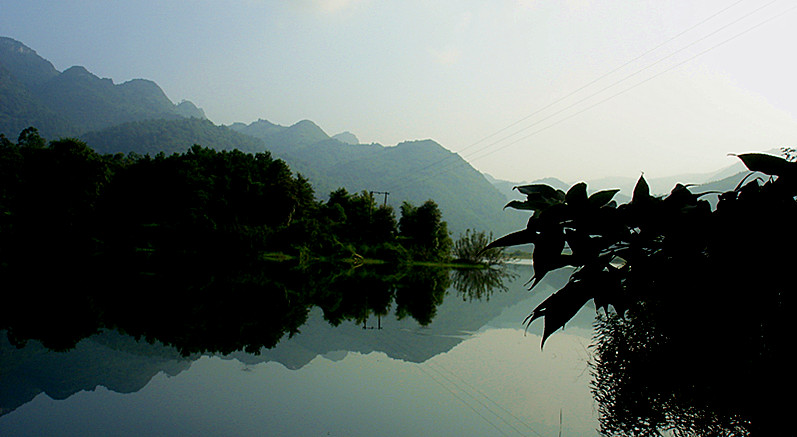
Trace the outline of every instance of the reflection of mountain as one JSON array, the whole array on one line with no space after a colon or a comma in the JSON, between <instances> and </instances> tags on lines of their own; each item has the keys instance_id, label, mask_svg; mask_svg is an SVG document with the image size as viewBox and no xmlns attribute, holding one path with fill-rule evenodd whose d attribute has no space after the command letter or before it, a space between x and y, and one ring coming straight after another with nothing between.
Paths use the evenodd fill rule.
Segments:
<instances>
[{"instance_id":1,"label":"reflection of mountain","mask_svg":"<svg viewBox=\"0 0 797 437\"><path fill-rule=\"evenodd\" d=\"M320 355L331 361L340 361L350 352L362 353L381 352L394 359L420 363L454 348L471 334L488 326L493 320L509 318L512 326L521 327L523 318L534 304L565 283L569 274L567 270L550 273L532 295L522 285L530 274L530 267L509 267L519 273L507 283L509 291L493 293L483 300L469 300L452 288L447 291L444 301L437 307L434 319L430 325L422 326L410 316L397 320L394 311L378 320L373 314L366 321L367 330L358 322L347 320L335 327L324 320L323 311L317 307L312 309L306 323L294 337L282 341L273 349L262 349L259 355L240 352L224 356L248 364L277 361L289 369L300 369ZM183 357L172 347L135 341L132 337L107 331L79 342L74 349L64 353L48 351L37 342L31 341L21 350L8 343L5 332L0 332L0 415L8 413L43 393L54 399L64 399L82 390L92 391L99 385L116 392L129 393L141 390L159 371L173 376L189 368L196 356ZM383 329L375 329L380 322Z\"/></svg>"},{"instance_id":2,"label":"reflection of mountain","mask_svg":"<svg viewBox=\"0 0 797 437\"><path fill-rule=\"evenodd\" d=\"M298 369L306 365L318 356L336 356L339 351L356 352L364 354L376 351L385 353L391 358L420 363L452 349L472 333L482 329L508 309L520 306L519 313L514 323L517 328L521 328L523 319L532 308L532 303L540 300L563 285L569 276L570 270L562 270L550 273L542 283L531 294L523 286L531 272L529 267L509 267L518 274L507 283L509 291L492 293L487 299L469 301L452 288L448 290L445 300L438 308L433 322L425 327L410 319L397 320L393 313L378 320L376 316L370 316L364 330L362 324L346 322L335 328L324 321L320 310L313 310L300 333L289 340L283 341L272 349L263 349L259 355L236 353L227 356L248 364L275 361L290 369ZM380 322L383 329L375 329Z\"/></svg>"},{"instance_id":3,"label":"reflection of mountain","mask_svg":"<svg viewBox=\"0 0 797 437\"><path fill-rule=\"evenodd\" d=\"M451 350L475 332L498 323L520 328L524 317L533 306L567 281L570 271L564 270L551 273L531 294L522 285L530 274L529 266L510 267L517 275L507 281L508 291L493 293L482 300L470 300L452 288L448 289L444 300L437 308L432 324L422 326L410 316L398 321L394 311L380 319L373 315L369 316L364 330L362 323L347 319L336 327L324 320L323 311L317 307L311 309L307 322L296 336L284 339L272 349L262 349L259 355L237 352L223 357L249 364L277 361L289 369L300 369L319 356L331 361L341 361L350 352L362 353L381 352L394 359L419 363ZM5 332L0 332L0 415L4 415L29 402L42 393L54 399L65 399L81 391L91 391L100 385L118 393L134 393L145 387L154 376L161 372L173 376L189 368L197 356L183 357L172 347L147 343L113 331L105 331L79 342L75 348L67 352L53 352L30 340L24 348L18 350L7 341ZM540 327L534 326L529 332L536 332ZM375 329L380 323L383 329Z\"/></svg>"},{"instance_id":4,"label":"reflection of mountain","mask_svg":"<svg viewBox=\"0 0 797 437\"><path fill-rule=\"evenodd\" d=\"M182 357L173 349L161 345L136 342L133 338L113 332L106 332L81 341L74 349L63 353L49 351L36 342L32 341L20 350L8 343L5 332L0 332L0 415L4 415L23 405L42 393L54 399L65 399L80 391L93 390L99 385L120 393L130 393L140 391L159 371L173 376L190 367L191 359Z\"/></svg>"}]
</instances>

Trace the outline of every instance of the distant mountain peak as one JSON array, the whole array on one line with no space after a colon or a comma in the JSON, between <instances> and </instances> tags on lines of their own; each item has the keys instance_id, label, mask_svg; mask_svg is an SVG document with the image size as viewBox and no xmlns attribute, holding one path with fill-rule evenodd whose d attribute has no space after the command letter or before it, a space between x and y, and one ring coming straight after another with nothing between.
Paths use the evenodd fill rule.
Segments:
<instances>
[{"instance_id":1,"label":"distant mountain peak","mask_svg":"<svg viewBox=\"0 0 797 437\"><path fill-rule=\"evenodd\" d=\"M207 118L202 108L197 107L193 102L183 99L176 107L178 113L182 116L188 118L196 118L207 119Z\"/></svg>"},{"instance_id":2,"label":"distant mountain peak","mask_svg":"<svg viewBox=\"0 0 797 437\"><path fill-rule=\"evenodd\" d=\"M279 125L272 123L266 119L258 118L259 119L252 123L252 125L260 125L275 126L275 127Z\"/></svg>"},{"instance_id":3,"label":"distant mountain peak","mask_svg":"<svg viewBox=\"0 0 797 437\"><path fill-rule=\"evenodd\" d=\"M65 70L60 74L70 76L83 76L85 75L93 77L97 77L86 69L84 66L76 65Z\"/></svg>"},{"instance_id":4,"label":"distant mountain peak","mask_svg":"<svg viewBox=\"0 0 797 437\"><path fill-rule=\"evenodd\" d=\"M11 38L7 37L0 36L0 49L5 50L15 51L22 54L30 54L37 55L36 50L31 49L21 42Z\"/></svg>"},{"instance_id":5,"label":"distant mountain peak","mask_svg":"<svg viewBox=\"0 0 797 437\"><path fill-rule=\"evenodd\" d=\"M395 146L396 148L405 149L439 149L449 153L453 153L435 141L431 139L423 139L419 140L412 140L404 141L400 143Z\"/></svg>"},{"instance_id":6,"label":"distant mountain peak","mask_svg":"<svg viewBox=\"0 0 797 437\"><path fill-rule=\"evenodd\" d=\"M304 146L320 142L329 139L329 137L320 127L310 120L301 120L288 128L280 134L284 136L284 139L295 145Z\"/></svg>"},{"instance_id":7,"label":"distant mountain peak","mask_svg":"<svg viewBox=\"0 0 797 437\"><path fill-rule=\"evenodd\" d=\"M135 79L116 85L111 78L100 78L81 65L75 65L60 73L51 63L20 42L8 37L0 37L0 72L3 81L0 87L0 111L0 132L15 136L20 130L32 125L50 137L71 136L124 123L149 119L206 118L203 111L189 102L175 105L154 81L146 79Z\"/></svg>"},{"instance_id":8,"label":"distant mountain peak","mask_svg":"<svg viewBox=\"0 0 797 437\"><path fill-rule=\"evenodd\" d=\"M58 75L59 73L51 63L37 54L36 51L28 47L19 41L6 37L0 37L0 62L11 74L17 80L28 86L37 86Z\"/></svg>"},{"instance_id":9,"label":"distant mountain peak","mask_svg":"<svg viewBox=\"0 0 797 437\"><path fill-rule=\"evenodd\" d=\"M346 144L355 145L361 144L359 140L355 135L348 131L345 131L332 136L332 138Z\"/></svg>"},{"instance_id":10,"label":"distant mountain peak","mask_svg":"<svg viewBox=\"0 0 797 437\"><path fill-rule=\"evenodd\" d=\"M305 119L298 122L291 126L290 127L290 128L295 129L308 129L317 130L323 132L323 131L317 124L310 120L306 119ZM326 133L323 134L326 136Z\"/></svg>"}]
</instances>

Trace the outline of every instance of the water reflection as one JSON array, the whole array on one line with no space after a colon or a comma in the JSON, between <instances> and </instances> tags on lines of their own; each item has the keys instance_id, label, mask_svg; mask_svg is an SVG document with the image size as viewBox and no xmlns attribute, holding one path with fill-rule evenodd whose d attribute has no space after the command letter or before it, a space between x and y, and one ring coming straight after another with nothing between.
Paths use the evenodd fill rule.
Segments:
<instances>
[{"instance_id":1,"label":"water reflection","mask_svg":"<svg viewBox=\"0 0 797 437\"><path fill-rule=\"evenodd\" d=\"M101 292L67 288L45 299L33 293L14 293L0 311L0 329L6 329L12 344L21 345L33 338L52 350L68 350L82 339L103 329L110 329L173 346L185 355L204 352L229 353L240 350L251 352L273 347L283 339L298 333L312 307L322 308L325 320L335 326L349 320L364 325L369 316L385 317L394 305L395 317L416 319L422 326L431 323L451 281L449 269L412 267L368 266L349 268L342 264L322 263L290 266L285 263L261 263L257 269L221 271L203 281L194 278L178 285L178 276L139 280L140 289L120 284L118 288ZM465 283L460 279L481 271L457 272L457 285L471 287L462 293L473 293L473 281ZM496 272L493 284L481 285L480 296L506 273Z\"/></svg>"},{"instance_id":2,"label":"water reflection","mask_svg":"<svg viewBox=\"0 0 797 437\"><path fill-rule=\"evenodd\" d=\"M14 361L16 385L0 384L0 397L7 414L0 418L0 435L107 435L111 430L118 435L265 435L298 436L310 435L387 436L422 435L517 435L555 435L559 430L559 413L563 414L563 435L594 435L597 425L588 386L587 348L593 312L588 311L562 335L553 337L544 351L539 349L539 337L532 332L524 336L521 323L524 313L544 296L529 295L520 281L508 280L505 292L494 292L488 300L463 300L461 291L451 287L428 299L434 308L434 320L425 326L412 316L399 317L398 295L409 290L393 289L396 296L381 319L382 329L361 329L376 326L384 305L355 293L335 302L356 309L349 318L332 316L342 314L317 305L309 309L299 332L257 355L239 351L232 354L183 356L170 346L137 342L112 330L80 341L75 349L65 353L45 352L34 340L20 351L5 343L0 348L0 362L6 368ZM432 291L449 281L440 275L415 276L410 279ZM5 403L6 395L27 394L13 405ZM353 280L351 271L335 280L338 285ZM370 309L368 316L358 315L363 308ZM328 321L340 320L336 327Z\"/></svg>"},{"instance_id":3,"label":"water reflection","mask_svg":"<svg viewBox=\"0 0 797 437\"><path fill-rule=\"evenodd\" d=\"M494 292L503 291L507 291L507 279L516 279L517 275L512 271L508 270L504 265L493 265L482 268L474 269L457 269L452 271L452 281L454 287L462 298L470 301L475 300L489 299Z\"/></svg>"},{"instance_id":4,"label":"water reflection","mask_svg":"<svg viewBox=\"0 0 797 437\"><path fill-rule=\"evenodd\" d=\"M437 268L406 268L398 270L380 266L351 269L329 264L293 266L269 264L278 268L250 276L223 290L218 283L192 295L185 289L162 295L143 289L133 300L126 294L80 299L72 295L71 305L64 305L65 299L42 300L34 296L15 296L14 316L1 319L5 331L0 330L0 412L7 412L28 401L42 391L59 400L80 390L102 385L124 392L141 387L158 371L172 372L171 364L181 369L203 352L234 354L243 361L256 362L275 360L290 368L300 368L316 356L341 350L367 353L384 349L394 357L419 362L450 348L461 340L455 337L429 336L419 339L410 354L380 345L378 338L361 338L351 335L351 329L425 327L432 322L451 282L449 270ZM449 318L434 328L455 335L463 329L480 327L466 322L458 324ZM301 340L276 351L275 346L301 331L305 333ZM129 375L128 383L108 379L109 375ZM48 349L63 351L73 349L68 353L47 353ZM306 353L294 353L301 342ZM243 351L264 355L254 359ZM124 360L125 353L137 359ZM149 342L136 342L134 338L143 338Z\"/></svg>"}]
</instances>

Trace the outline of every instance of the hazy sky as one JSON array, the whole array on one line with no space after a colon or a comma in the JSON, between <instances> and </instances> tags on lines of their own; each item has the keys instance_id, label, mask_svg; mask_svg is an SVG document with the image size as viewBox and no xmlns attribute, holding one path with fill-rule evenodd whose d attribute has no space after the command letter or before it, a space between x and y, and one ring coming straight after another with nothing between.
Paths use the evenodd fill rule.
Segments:
<instances>
[{"instance_id":1,"label":"hazy sky","mask_svg":"<svg viewBox=\"0 0 797 437\"><path fill-rule=\"evenodd\" d=\"M217 124L248 123L260 118L287 126L305 118L314 121L331 135L348 129L364 141L392 145L405 140L431 138L461 155L479 169L504 179L524 181L553 175L569 181L605 175L663 175L708 171L736 162L726 154L797 145L797 64L793 50L797 37L797 11L792 0L545 0L443 1L391 0L187 1L3 0L0 4L0 35L19 39L62 70L76 64L117 83L140 77L156 81L173 101L192 100Z\"/></svg>"}]
</instances>

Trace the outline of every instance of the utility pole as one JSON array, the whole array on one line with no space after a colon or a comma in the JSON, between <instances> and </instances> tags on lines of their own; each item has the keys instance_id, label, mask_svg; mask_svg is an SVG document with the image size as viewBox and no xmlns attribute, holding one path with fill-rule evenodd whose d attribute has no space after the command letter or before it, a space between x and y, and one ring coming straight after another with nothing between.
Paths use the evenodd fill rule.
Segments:
<instances>
[{"instance_id":1,"label":"utility pole","mask_svg":"<svg viewBox=\"0 0 797 437\"><path fill-rule=\"evenodd\" d=\"M373 194L383 194L384 196L384 201L383 205L386 205L387 203L387 198L390 193L389 192L377 191L370 191L371 196L373 196Z\"/></svg>"}]
</instances>

